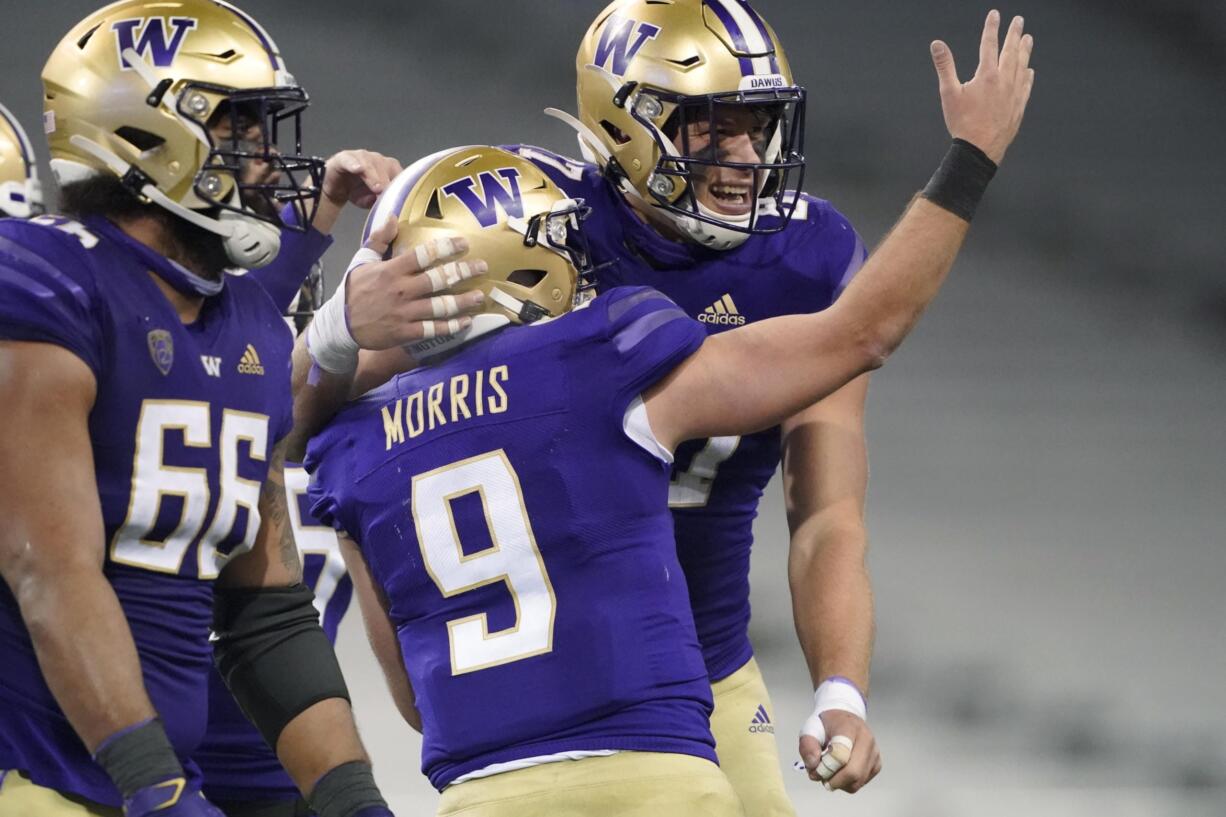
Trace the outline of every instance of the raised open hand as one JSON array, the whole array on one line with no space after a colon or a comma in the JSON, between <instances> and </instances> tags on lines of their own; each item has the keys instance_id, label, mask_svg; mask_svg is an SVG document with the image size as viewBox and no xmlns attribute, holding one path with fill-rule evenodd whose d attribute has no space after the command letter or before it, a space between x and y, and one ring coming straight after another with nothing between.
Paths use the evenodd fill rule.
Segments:
<instances>
[{"instance_id":1,"label":"raised open hand","mask_svg":"<svg viewBox=\"0 0 1226 817\"><path fill-rule=\"evenodd\" d=\"M959 80L952 52L947 44L939 40L931 43L931 51L939 82L939 90L945 122L951 136L970 142L999 164L1018 131L1033 87L1035 72L1029 66L1034 40L1030 34L1023 34L1024 20L1019 16L1013 19L1006 33L1003 47L999 45L1000 12L992 9L986 17L980 44L979 65L970 81L963 83Z\"/></svg>"}]
</instances>

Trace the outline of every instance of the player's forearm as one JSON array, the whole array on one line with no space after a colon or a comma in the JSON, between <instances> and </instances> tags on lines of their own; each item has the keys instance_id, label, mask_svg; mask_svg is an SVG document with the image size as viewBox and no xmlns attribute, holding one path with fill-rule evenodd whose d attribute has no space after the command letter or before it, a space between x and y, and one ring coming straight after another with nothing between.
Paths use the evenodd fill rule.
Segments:
<instances>
[{"instance_id":1,"label":"player's forearm","mask_svg":"<svg viewBox=\"0 0 1226 817\"><path fill-rule=\"evenodd\" d=\"M796 630L815 687L830 676L844 676L852 681L867 696L874 636L874 609L871 582L864 558L866 538L863 527L852 526L828 531L808 543L794 540L788 564Z\"/></svg>"},{"instance_id":2,"label":"player's forearm","mask_svg":"<svg viewBox=\"0 0 1226 817\"><path fill-rule=\"evenodd\" d=\"M307 348L307 332L298 338L293 354L292 386L294 401L293 415L294 421L293 429L286 439L286 456L292 462L303 462L310 438L329 421L344 404L348 396L353 379L353 373L343 374L333 374L315 365Z\"/></svg>"},{"instance_id":3,"label":"player's forearm","mask_svg":"<svg viewBox=\"0 0 1226 817\"><path fill-rule=\"evenodd\" d=\"M345 763L356 761L370 763L357 732L349 702L341 698L330 698L317 703L302 712L286 725L277 741L275 748L279 759L301 792L309 797L315 783L329 771Z\"/></svg>"},{"instance_id":4,"label":"player's forearm","mask_svg":"<svg viewBox=\"0 0 1226 817\"><path fill-rule=\"evenodd\" d=\"M134 641L118 599L100 569L66 569L61 566L54 570L5 573L5 577L18 602L43 675L54 697L88 749L93 752L106 738L127 727L157 715L144 689L142 673Z\"/></svg>"},{"instance_id":5,"label":"player's forearm","mask_svg":"<svg viewBox=\"0 0 1226 817\"><path fill-rule=\"evenodd\" d=\"M866 262L851 284L832 308L826 314L837 318L868 355L867 368L877 368L902 343L942 285L970 229L967 221L918 196L910 204L900 220ZM819 342L824 335L814 327L806 334Z\"/></svg>"}]
</instances>

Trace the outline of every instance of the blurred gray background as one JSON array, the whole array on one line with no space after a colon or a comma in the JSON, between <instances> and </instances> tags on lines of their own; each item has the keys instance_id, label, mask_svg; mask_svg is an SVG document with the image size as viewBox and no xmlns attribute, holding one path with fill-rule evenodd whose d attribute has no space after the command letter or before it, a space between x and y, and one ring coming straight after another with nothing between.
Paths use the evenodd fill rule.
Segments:
<instances>
[{"instance_id":1,"label":"blurred gray background","mask_svg":"<svg viewBox=\"0 0 1226 817\"><path fill-rule=\"evenodd\" d=\"M990 192L947 289L903 350L873 380L868 419L872 471L869 518L879 626L870 717L886 760L882 776L857 796L832 795L787 772L801 814L927 817L931 815L1226 815L1226 429L1226 226L1226 103L1226 4L1219 0L1025 0L1002 11L1024 14L1036 41L1037 84L1026 122ZM453 144L524 141L574 153L569 131L539 113L547 104L573 109L573 56L580 37L602 2L246 0L242 5L268 28L312 98L307 147L320 154L362 145L410 159ZM972 71L985 4L947 0L839 3L761 0L756 5L782 36L798 79L810 89L807 190L835 202L873 244L938 162L946 142L927 45L936 36L950 41L964 78ZM754 639L778 709L780 747L790 760L795 732L810 708L808 681L792 629L785 579L787 535L776 485L761 510L754 568ZM397 719L352 613L339 644L380 780L402 814L429 814L436 796L416 770L420 743ZM1 0L0 95L39 140L39 68L59 37L95 3ZM329 259L333 272L343 268L361 223L356 214L343 224Z\"/></svg>"}]
</instances>

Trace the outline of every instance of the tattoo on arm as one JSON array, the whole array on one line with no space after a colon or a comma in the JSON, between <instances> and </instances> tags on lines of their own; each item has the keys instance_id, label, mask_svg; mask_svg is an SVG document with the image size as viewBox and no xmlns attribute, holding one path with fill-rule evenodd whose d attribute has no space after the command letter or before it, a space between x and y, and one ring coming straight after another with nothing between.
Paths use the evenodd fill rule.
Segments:
<instances>
[{"instance_id":1,"label":"tattoo on arm","mask_svg":"<svg viewBox=\"0 0 1226 817\"><path fill-rule=\"evenodd\" d=\"M261 489L261 503L263 507L263 524L267 525L270 539L269 546L276 547L283 567L292 576L294 582L302 581L302 566L294 535L288 507L289 499L284 479L285 450L283 444L277 446L272 453L272 459L266 480Z\"/></svg>"}]
</instances>

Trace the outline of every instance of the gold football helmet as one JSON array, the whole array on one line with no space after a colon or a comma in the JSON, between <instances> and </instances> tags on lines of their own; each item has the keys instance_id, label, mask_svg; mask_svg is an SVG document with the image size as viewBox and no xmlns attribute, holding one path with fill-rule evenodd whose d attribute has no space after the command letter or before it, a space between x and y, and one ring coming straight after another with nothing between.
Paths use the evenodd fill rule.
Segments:
<instances>
[{"instance_id":1,"label":"gold football helmet","mask_svg":"<svg viewBox=\"0 0 1226 817\"><path fill-rule=\"evenodd\" d=\"M578 119L555 109L547 111L576 128L584 156L598 164L627 197L637 200L648 216L665 221L691 240L722 251L741 244L751 234L782 230L795 207L795 195L786 191L799 188L803 179L804 89L795 83L777 35L745 0L615 0L598 15L584 37L576 58ZM729 168L753 179L739 196L742 214L719 213L697 200L693 180L718 168ZM720 122L734 110L751 115L760 136L754 144L757 162L731 161L720 144ZM707 145L689 149L692 127L711 135ZM781 216L762 224L761 215Z\"/></svg>"},{"instance_id":2,"label":"gold football helmet","mask_svg":"<svg viewBox=\"0 0 1226 817\"><path fill-rule=\"evenodd\" d=\"M7 108L0 104L0 217L29 218L44 212L42 196L33 149L26 134L16 119Z\"/></svg>"},{"instance_id":3,"label":"gold football helmet","mask_svg":"<svg viewBox=\"0 0 1226 817\"><path fill-rule=\"evenodd\" d=\"M566 313L584 299L593 285L593 269L580 226L588 211L582 200L570 199L531 161L489 145L446 149L421 159L404 170L386 189L368 217L364 240L374 227L395 216L399 229L389 253L400 254L434 239L459 235L469 242L469 256L488 262L487 274L461 281L448 290L452 295L480 288L486 295L482 311L474 316L472 326L457 335L427 339L410 345L407 350L419 361L509 324L527 324Z\"/></svg>"},{"instance_id":4,"label":"gold football helmet","mask_svg":"<svg viewBox=\"0 0 1226 817\"><path fill-rule=\"evenodd\" d=\"M306 230L318 201L323 162L301 154L301 115L309 99L286 69L276 45L262 27L242 11L220 0L121 0L87 16L63 38L44 66L45 116L53 172L62 185L99 173L113 173L137 195L223 238L231 261L242 267L262 266L274 257L279 246L279 227ZM293 223L281 224L274 203L291 203L297 210Z\"/></svg>"}]
</instances>

